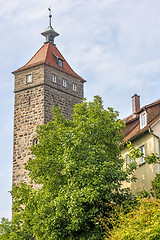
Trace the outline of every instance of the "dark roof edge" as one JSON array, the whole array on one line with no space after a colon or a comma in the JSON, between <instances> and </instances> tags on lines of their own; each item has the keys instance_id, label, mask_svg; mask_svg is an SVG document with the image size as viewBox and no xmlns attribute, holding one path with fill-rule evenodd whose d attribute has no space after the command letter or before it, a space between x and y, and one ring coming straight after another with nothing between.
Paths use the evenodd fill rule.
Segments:
<instances>
[{"instance_id":1,"label":"dark roof edge","mask_svg":"<svg viewBox=\"0 0 160 240\"><path fill-rule=\"evenodd\" d=\"M139 133L132 137L126 140L124 143L125 145L127 142L128 141L132 141L139 137L141 136L139 135L142 135L146 132L148 131L149 127L145 129Z\"/></svg>"}]
</instances>

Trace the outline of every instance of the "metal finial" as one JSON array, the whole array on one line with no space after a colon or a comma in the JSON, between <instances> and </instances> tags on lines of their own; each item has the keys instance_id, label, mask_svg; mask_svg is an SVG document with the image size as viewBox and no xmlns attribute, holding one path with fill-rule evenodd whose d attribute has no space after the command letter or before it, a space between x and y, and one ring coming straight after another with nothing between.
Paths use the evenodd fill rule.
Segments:
<instances>
[{"instance_id":1,"label":"metal finial","mask_svg":"<svg viewBox=\"0 0 160 240\"><path fill-rule=\"evenodd\" d=\"M52 7L48 8L49 12L49 25L46 31L42 32L41 34L46 37L46 42L44 43L50 43L54 45L55 45L54 42L54 38L60 35L52 28L51 23L52 14L51 13L51 8Z\"/></svg>"},{"instance_id":2,"label":"metal finial","mask_svg":"<svg viewBox=\"0 0 160 240\"><path fill-rule=\"evenodd\" d=\"M52 16L51 12L51 8L52 7L48 8L50 14L49 15L49 25L51 28L51 20Z\"/></svg>"}]
</instances>

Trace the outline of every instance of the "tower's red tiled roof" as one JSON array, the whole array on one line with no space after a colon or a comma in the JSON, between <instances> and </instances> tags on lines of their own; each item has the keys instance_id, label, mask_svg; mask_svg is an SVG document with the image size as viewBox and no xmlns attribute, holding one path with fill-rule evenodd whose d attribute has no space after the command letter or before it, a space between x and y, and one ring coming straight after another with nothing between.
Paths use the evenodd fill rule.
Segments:
<instances>
[{"instance_id":1,"label":"tower's red tiled roof","mask_svg":"<svg viewBox=\"0 0 160 240\"><path fill-rule=\"evenodd\" d=\"M69 65L57 48L56 46L50 43L45 43L37 52L29 61L29 62L22 67L18 69L13 72L14 73L30 68L44 63L59 70L69 74L75 77L84 81L85 83L85 80L73 71L73 70ZM60 59L63 60L63 68L59 67L56 61L56 60L55 56Z\"/></svg>"}]
</instances>

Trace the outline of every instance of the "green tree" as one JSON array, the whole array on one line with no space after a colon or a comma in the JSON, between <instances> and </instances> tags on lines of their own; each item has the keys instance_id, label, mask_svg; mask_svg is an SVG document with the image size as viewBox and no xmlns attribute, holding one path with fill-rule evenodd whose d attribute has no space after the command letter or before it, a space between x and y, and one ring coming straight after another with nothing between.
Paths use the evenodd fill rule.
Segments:
<instances>
[{"instance_id":1,"label":"green tree","mask_svg":"<svg viewBox=\"0 0 160 240\"><path fill-rule=\"evenodd\" d=\"M159 174L157 173L155 178L152 182L152 189L151 190L152 196L156 196L155 197L160 199L160 172Z\"/></svg>"},{"instance_id":2,"label":"green tree","mask_svg":"<svg viewBox=\"0 0 160 240\"><path fill-rule=\"evenodd\" d=\"M116 204L121 204L127 199L131 199L131 195L128 189L121 189L121 185L124 180L129 181L129 176L132 170L123 170L123 160L120 155L120 144L123 137L121 133L124 123L118 119L118 113L111 108L104 110L101 98L97 96L92 103L84 101L80 104L75 105L73 117L73 120L66 120L61 113L59 108L53 108L54 121L50 122L43 126L39 126L37 132L37 136L39 143L31 148L35 157L29 160L27 167L31 180L40 186L36 191L32 185L22 184L13 188L12 193L14 198L12 228L8 239L44 239L64 240L88 239L95 240L104 238L104 230L102 226L99 222L100 218L108 219L112 210L112 206ZM11 237L14 233L14 238Z\"/></svg>"},{"instance_id":3,"label":"green tree","mask_svg":"<svg viewBox=\"0 0 160 240\"><path fill-rule=\"evenodd\" d=\"M132 210L132 211L127 214L126 215L123 211L120 215L119 213L119 218L117 222L115 222L115 226L111 232L110 233L110 237L109 237L105 239L116 240L147 240L159 240L160 238L160 200L155 198L150 199L146 198L144 198L140 200L140 206L133 209Z\"/></svg>"},{"instance_id":4,"label":"green tree","mask_svg":"<svg viewBox=\"0 0 160 240\"><path fill-rule=\"evenodd\" d=\"M160 240L160 199L159 201L160 195L160 174L156 174L155 178L152 182L152 189L148 192L144 190L138 193L137 198L138 200L135 205L128 208L128 213L126 213L126 208L120 207L121 206L116 206L112 214L112 218L110 220L112 223L113 229L107 232L108 239L113 240L142 240ZM129 141L127 145L130 150L130 155L133 162L131 163L136 164L136 158L143 156L143 154L139 148L135 148ZM151 155L147 155L145 158L146 163L153 164L160 163L160 159L158 154L151 153ZM102 224L105 226L105 223Z\"/></svg>"},{"instance_id":5,"label":"green tree","mask_svg":"<svg viewBox=\"0 0 160 240\"><path fill-rule=\"evenodd\" d=\"M0 237L1 240L5 240L8 239L11 231L11 224L8 219L3 218L1 219L0 228L0 233L1 239Z\"/></svg>"}]
</instances>

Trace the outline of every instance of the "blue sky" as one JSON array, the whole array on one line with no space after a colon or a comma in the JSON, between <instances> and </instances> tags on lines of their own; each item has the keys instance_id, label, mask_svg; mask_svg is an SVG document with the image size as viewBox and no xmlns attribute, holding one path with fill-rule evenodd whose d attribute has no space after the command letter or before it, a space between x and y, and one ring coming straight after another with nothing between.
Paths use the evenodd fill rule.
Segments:
<instances>
[{"instance_id":1,"label":"blue sky","mask_svg":"<svg viewBox=\"0 0 160 240\"><path fill-rule=\"evenodd\" d=\"M159 90L160 90L160 0L65 0L57 1L45 0L41 1L37 0L13 0L0 1L0 34L1 38L0 51L0 114L1 112L0 122L0 217L11 217L11 199L8 192L11 188L12 162L12 147L13 137L14 77L11 72L25 64L35 53L42 45L44 41L44 37L39 34L48 27L48 13L47 8L52 5L53 11L53 17L52 24L55 29L60 35L56 40L56 45L73 69L80 75L87 80L85 87L85 96L88 100L92 100L94 95L98 95L102 96L105 108L111 107L119 111L121 119L131 113L131 96L136 93L141 96L141 106L148 104L160 98Z\"/></svg>"}]
</instances>

